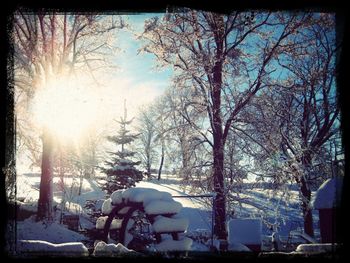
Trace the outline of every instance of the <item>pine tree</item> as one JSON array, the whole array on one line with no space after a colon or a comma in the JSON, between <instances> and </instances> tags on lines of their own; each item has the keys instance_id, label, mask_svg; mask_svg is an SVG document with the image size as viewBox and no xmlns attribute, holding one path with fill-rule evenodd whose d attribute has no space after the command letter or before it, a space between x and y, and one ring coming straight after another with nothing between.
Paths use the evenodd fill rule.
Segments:
<instances>
[{"instance_id":1,"label":"pine tree","mask_svg":"<svg viewBox=\"0 0 350 263\"><path fill-rule=\"evenodd\" d=\"M132 134L126 127L131 124L132 120L127 120L127 113L125 104L124 100L124 115L118 123L120 124L120 129L117 136L108 136L107 139L108 140L116 145L121 147L121 150L114 152L109 152L111 155L111 159L105 162L108 168L102 168L102 171L107 174L107 182L101 187L105 190L110 194L114 191L120 189L124 189L129 188L135 186L135 183L142 180L142 172L134 167L142 163L139 161L133 161L132 157L137 153L126 149L126 145L130 144L137 138L138 134Z\"/></svg>"}]
</instances>

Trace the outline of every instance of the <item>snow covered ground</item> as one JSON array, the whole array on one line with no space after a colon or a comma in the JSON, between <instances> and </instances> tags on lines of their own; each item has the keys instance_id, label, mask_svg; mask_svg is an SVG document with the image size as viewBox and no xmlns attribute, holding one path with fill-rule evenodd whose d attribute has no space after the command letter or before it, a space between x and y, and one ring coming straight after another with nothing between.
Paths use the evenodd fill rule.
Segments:
<instances>
[{"instance_id":1,"label":"snow covered ground","mask_svg":"<svg viewBox=\"0 0 350 263\"><path fill-rule=\"evenodd\" d=\"M302 226L302 216L298 204L298 193L293 190L287 202L285 196L273 195L269 189L255 188L257 189L244 189L240 196L243 202L235 208L235 216L239 218L252 218L263 217L262 232L265 238L272 234L271 229L264 223L278 223L281 238L287 239L289 232ZM169 175L165 175L162 180L140 181L136 187L152 188L161 191L170 193L176 201L180 202L183 206L178 215L188 219L189 224L187 231L189 237L199 237L192 244L191 250L207 250L210 248L197 241L202 238L211 238L212 220L212 211L208 203L203 202L206 198L183 198L175 196L187 196L186 190L180 186L180 180L175 176ZM64 183L64 187L59 177L54 177L54 200L58 208L64 207L67 212L80 215L80 224L82 228L92 228L95 226L89 220L83 207L87 200L107 199L108 197L98 186L97 182L92 179L83 179L81 187L81 196L77 195L79 187L79 179L71 178L65 178ZM87 237L82 234L69 230L66 227L55 222L50 224L49 223L35 222L32 217L23 221L17 221L17 240L41 240L54 243L71 242L85 242ZM31 206L34 211L39 194L40 174L31 173L18 175L17 180L17 198L21 198L26 206ZM314 216L316 230L317 230L318 216L316 212ZM56 218L59 218L60 208L56 213ZM62 203L62 198L66 201L64 205ZM64 196L62 193L62 188L65 192Z\"/></svg>"}]
</instances>

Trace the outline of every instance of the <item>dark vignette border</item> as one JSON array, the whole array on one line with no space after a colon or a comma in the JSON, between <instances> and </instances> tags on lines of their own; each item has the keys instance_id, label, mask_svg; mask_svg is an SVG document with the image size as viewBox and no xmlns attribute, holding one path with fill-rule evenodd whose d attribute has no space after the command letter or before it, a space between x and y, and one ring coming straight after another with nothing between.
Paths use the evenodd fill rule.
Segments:
<instances>
[{"instance_id":1,"label":"dark vignette border","mask_svg":"<svg viewBox=\"0 0 350 263\"><path fill-rule=\"evenodd\" d=\"M228 13L232 10L247 10L252 9L277 11L288 10L306 10L328 12L335 12L337 24L337 41L343 41L342 48L337 57L338 66L337 71L337 81L338 103L341 109L341 120L342 140L346 158L345 174L349 174L348 158L349 154L349 139L346 135L349 131L349 104L346 94L346 87L350 85L349 78L345 73L349 55L348 50L349 42L346 37L349 32L346 2L327 0L329 1L298 0L288 1L266 0L245 0L232 1L226 0L204 1L194 0L190 1L178 0L121 1L123 2L102 0L94 1L43 1L39 0L23 1L13 0L0 9L0 49L3 54L0 60L1 70L0 103L0 148L1 152L0 159L0 186L1 194L0 199L2 212L0 237L1 257L14 260L5 245L15 241L10 239L15 237L15 232L8 232L11 221L15 226L15 221L8 219L16 212L8 203L5 190L5 179L6 175L16 176L15 169L15 147L16 143L15 132L13 81L13 49L10 38L13 12L19 8L23 8L34 12L43 8L64 11L78 11L83 12L90 11L109 12L125 14L134 14L146 12L171 12L183 7L191 8L222 13ZM347 226L345 209L348 196L349 178L345 176L342 202L337 230L337 234L343 241L344 246L336 257L323 257L322 260L330 261L343 259L346 255L346 249L348 242L346 234L349 227ZM240 255L232 257L224 256L203 255L196 259L202 261L222 260L226 261L237 260L260 260L268 262L275 260L278 262L285 259L295 261L314 260L319 262L320 258L302 258L298 257L288 258L276 256L262 259L254 256ZM156 261L165 259L155 257L147 260ZM178 259L167 259L178 263ZM194 259L187 259L186 262ZM103 259L108 261L111 259Z\"/></svg>"}]
</instances>

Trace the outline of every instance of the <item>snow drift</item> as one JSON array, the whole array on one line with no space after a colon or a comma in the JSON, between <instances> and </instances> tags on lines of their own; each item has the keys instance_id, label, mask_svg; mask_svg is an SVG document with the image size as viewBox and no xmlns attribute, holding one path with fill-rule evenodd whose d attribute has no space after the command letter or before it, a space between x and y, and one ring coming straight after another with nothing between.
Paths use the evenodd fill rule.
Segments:
<instances>
[{"instance_id":1,"label":"snow drift","mask_svg":"<svg viewBox=\"0 0 350 263\"><path fill-rule=\"evenodd\" d=\"M93 256L98 257L104 257L108 256L109 257L118 256L133 255L137 255L137 252L133 250L131 250L127 248L120 243L116 244L106 244L105 242L101 241L97 243L94 249Z\"/></svg>"},{"instance_id":2,"label":"snow drift","mask_svg":"<svg viewBox=\"0 0 350 263\"><path fill-rule=\"evenodd\" d=\"M88 256L89 252L83 243L79 242L74 242L62 243L56 244L45 241L39 240L21 240L18 247L18 251L27 255L43 255L47 254L61 256L77 256L79 257L84 256Z\"/></svg>"}]
</instances>

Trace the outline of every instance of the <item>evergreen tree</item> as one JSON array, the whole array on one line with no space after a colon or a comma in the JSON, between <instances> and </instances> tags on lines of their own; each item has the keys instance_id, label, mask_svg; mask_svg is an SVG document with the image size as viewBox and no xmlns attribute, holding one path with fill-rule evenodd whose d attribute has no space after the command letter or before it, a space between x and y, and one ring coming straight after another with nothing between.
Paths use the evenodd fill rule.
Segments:
<instances>
[{"instance_id":1,"label":"evergreen tree","mask_svg":"<svg viewBox=\"0 0 350 263\"><path fill-rule=\"evenodd\" d=\"M117 136L108 136L107 140L121 147L121 150L114 152L110 152L111 156L110 160L105 162L108 168L102 168L102 171L107 174L107 182L101 187L109 193L109 194L116 190L129 188L135 186L135 182L142 181L142 172L138 170L135 166L139 165L141 161L133 161L132 157L137 153L126 149L126 145L130 144L137 138L138 134L133 134L128 130L127 130L126 126L131 124L132 120L127 120L127 113L124 100L124 117L118 122L120 125L120 129Z\"/></svg>"}]
</instances>

